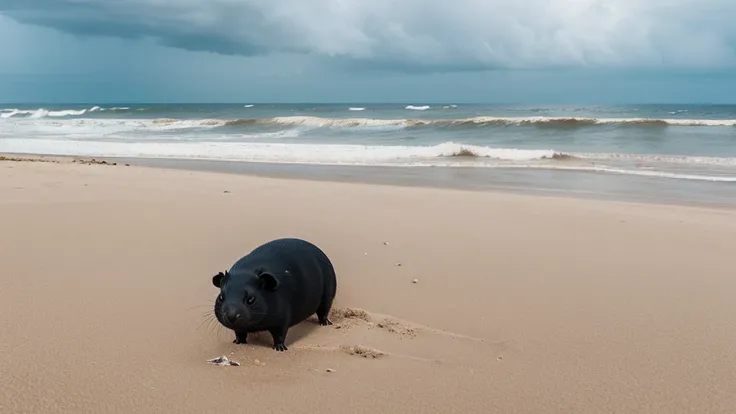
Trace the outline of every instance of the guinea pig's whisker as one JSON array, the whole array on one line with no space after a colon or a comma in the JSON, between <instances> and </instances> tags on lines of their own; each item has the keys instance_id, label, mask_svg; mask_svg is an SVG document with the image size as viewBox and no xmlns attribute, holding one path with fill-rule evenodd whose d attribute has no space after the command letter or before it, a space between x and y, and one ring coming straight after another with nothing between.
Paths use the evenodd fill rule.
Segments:
<instances>
[{"instance_id":1,"label":"guinea pig's whisker","mask_svg":"<svg viewBox=\"0 0 736 414\"><path fill-rule=\"evenodd\" d=\"M218 339L220 338L220 334L223 327L222 326L216 319L211 319L210 321L209 328L211 332L215 334Z\"/></svg>"},{"instance_id":2,"label":"guinea pig's whisker","mask_svg":"<svg viewBox=\"0 0 736 414\"><path fill-rule=\"evenodd\" d=\"M208 311L202 313L201 316L204 317L209 317L214 316L214 312L213 314L212 310L208 310Z\"/></svg>"},{"instance_id":3,"label":"guinea pig's whisker","mask_svg":"<svg viewBox=\"0 0 736 414\"><path fill-rule=\"evenodd\" d=\"M214 325L216 322L216 318L211 314L209 315L208 315L200 326L200 327L204 326L207 331L211 333L213 332L215 327Z\"/></svg>"},{"instance_id":4,"label":"guinea pig's whisker","mask_svg":"<svg viewBox=\"0 0 736 414\"><path fill-rule=\"evenodd\" d=\"M210 321L207 326L208 331L211 333L216 333L217 328L216 324L214 324L210 319Z\"/></svg>"},{"instance_id":5,"label":"guinea pig's whisker","mask_svg":"<svg viewBox=\"0 0 736 414\"><path fill-rule=\"evenodd\" d=\"M208 318L204 318L199 324L197 328L197 330L201 329L205 326L210 322L210 319Z\"/></svg>"},{"instance_id":6,"label":"guinea pig's whisker","mask_svg":"<svg viewBox=\"0 0 736 414\"><path fill-rule=\"evenodd\" d=\"M203 319L206 320L213 316L213 313L210 311L206 312L204 312L199 316Z\"/></svg>"},{"instance_id":7,"label":"guinea pig's whisker","mask_svg":"<svg viewBox=\"0 0 736 414\"><path fill-rule=\"evenodd\" d=\"M209 304L205 304L195 305L191 307L187 308L187 310L192 310L200 308L208 308L212 306L212 305L208 303Z\"/></svg>"},{"instance_id":8,"label":"guinea pig's whisker","mask_svg":"<svg viewBox=\"0 0 736 414\"><path fill-rule=\"evenodd\" d=\"M210 323L208 326L209 331L214 334L219 340L219 334L217 324L210 322Z\"/></svg>"}]
</instances>

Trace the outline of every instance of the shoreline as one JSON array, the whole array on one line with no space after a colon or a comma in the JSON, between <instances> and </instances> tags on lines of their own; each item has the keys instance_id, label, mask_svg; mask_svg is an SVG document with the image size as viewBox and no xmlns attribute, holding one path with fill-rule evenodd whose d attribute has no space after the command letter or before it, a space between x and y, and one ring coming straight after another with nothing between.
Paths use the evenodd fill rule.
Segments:
<instances>
[{"instance_id":1,"label":"shoreline","mask_svg":"<svg viewBox=\"0 0 736 414\"><path fill-rule=\"evenodd\" d=\"M343 166L293 163L278 163L207 160L118 157L97 157L66 155L13 153L0 153L0 157L16 158L20 161L90 162L94 160L140 167L177 170L211 172L269 178L346 183L357 183L403 187L450 189L511 194L657 205L731 209L736 208L736 184L724 182L688 181L657 177L643 177L586 171L498 168L432 167Z\"/></svg>"}]
</instances>

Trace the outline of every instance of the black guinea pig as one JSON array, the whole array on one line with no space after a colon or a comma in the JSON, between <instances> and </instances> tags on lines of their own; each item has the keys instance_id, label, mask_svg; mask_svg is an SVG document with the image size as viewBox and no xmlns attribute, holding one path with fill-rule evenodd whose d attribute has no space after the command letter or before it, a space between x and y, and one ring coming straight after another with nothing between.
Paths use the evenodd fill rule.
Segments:
<instances>
[{"instance_id":1,"label":"black guinea pig","mask_svg":"<svg viewBox=\"0 0 736 414\"><path fill-rule=\"evenodd\" d=\"M274 350L287 351L285 341L288 329L316 313L321 325L332 325L328 317L337 289L336 275L332 263L323 251L309 241L293 238L282 238L265 243L241 258L225 273L220 272L212 278L212 284L221 290L215 302L214 312L217 319L223 326L234 331L236 344L246 343L247 333L267 331L273 336Z\"/></svg>"}]
</instances>

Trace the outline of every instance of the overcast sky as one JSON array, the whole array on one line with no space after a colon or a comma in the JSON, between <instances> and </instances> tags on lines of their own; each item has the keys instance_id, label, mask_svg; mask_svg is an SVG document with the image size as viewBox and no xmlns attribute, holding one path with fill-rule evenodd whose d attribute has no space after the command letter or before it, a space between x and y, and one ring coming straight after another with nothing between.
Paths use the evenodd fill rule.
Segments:
<instances>
[{"instance_id":1,"label":"overcast sky","mask_svg":"<svg viewBox=\"0 0 736 414\"><path fill-rule=\"evenodd\" d=\"M173 0L0 0L0 102L413 102L604 103L673 102L736 103L736 0Z\"/></svg>"}]
</instances>

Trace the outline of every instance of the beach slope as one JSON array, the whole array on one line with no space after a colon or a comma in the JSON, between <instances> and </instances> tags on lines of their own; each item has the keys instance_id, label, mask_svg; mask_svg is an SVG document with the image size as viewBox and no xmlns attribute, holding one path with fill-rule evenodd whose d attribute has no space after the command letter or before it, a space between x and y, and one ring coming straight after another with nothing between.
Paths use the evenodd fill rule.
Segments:
<instances>
[{"instance_id":1,"label":"beach slope","mask_svg":"<svg viewBox=\"0 0 736 414\"><path fill-rule=\"evenodd\" d=\"M70 163L0 161L0 412L59 413L279 412L360 413L500 412L507 413L733 412L736 408L736 280L733 276L736 216L733 211L435 189L289 180L151 168ZM233 345L233 335L213 323L212 305L217 293L210 278L262 242L283 236L306 238L324 249L334 262L339 280L332 327L320 327L312 319L290 330L285 353L275 352L268 334L252 339L248 345ZM210 365L206 360L226 355L241 366Z\"/></svg>"}]
</instances>

